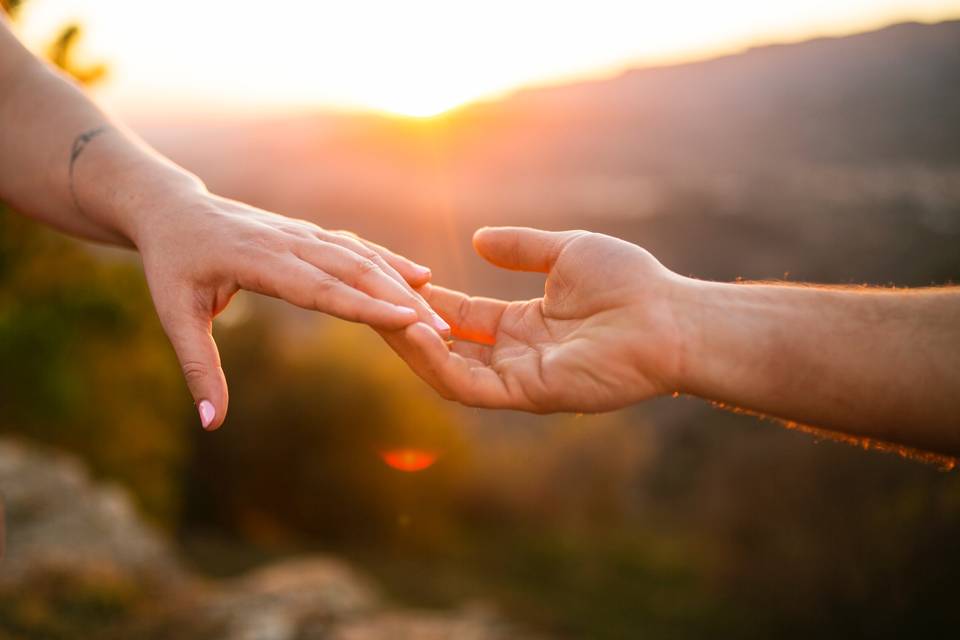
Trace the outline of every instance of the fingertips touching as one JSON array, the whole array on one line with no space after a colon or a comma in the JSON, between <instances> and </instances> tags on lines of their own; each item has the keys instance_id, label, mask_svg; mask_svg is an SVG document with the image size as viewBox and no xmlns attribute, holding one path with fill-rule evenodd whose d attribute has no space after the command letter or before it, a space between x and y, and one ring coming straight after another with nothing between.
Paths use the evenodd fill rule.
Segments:
<instances>
[{"instance_id":1,"label":"fingertips touching","mask_svg":"<svg viewBox=\"0 0 960 640\"><path fill-rule=\"evenodd\" d=\"M374 298L403 307L414 309L420 319L431 324L439 334L449 333L449 327L432 310L423 298L408 285L404 280L389 266L380 255L364 247L356 240L342 236L334 243L322 241L315 243L304 243L298 247L298 257L319 269L337 278L349 286ZM343 244L355 244L362 252Z\"/></svg>"},{"instance_id":2,"label":"fingertips touching","mask_svg":"<svg viewBox=\"0 0 960 640\"><path fill-rule=\"evenodd\" d=\"M432 328L424 323L419 322L410 325L404 330L402 348L398 351L414 372L424 380L445 398L452 399L452 395L443 380L442 375L443 364L450 354L446 342L438 336Z\"/></svg>"},{"instance_id":3,"label":"fingertips touching","mask_svg":"<svg viewBox=\"0 0 960 640\"><path fill-rule=\"evenodd\" d=\"M447 344L431 333L425 325L418 323L405 329L408 339L420 352L422 359L418 373L445 398L457 401L470 406L494 408L506 406L506 397L504 384L490 367L475 359L467 358L450 350Z\"/></svg>"}]
</instances>

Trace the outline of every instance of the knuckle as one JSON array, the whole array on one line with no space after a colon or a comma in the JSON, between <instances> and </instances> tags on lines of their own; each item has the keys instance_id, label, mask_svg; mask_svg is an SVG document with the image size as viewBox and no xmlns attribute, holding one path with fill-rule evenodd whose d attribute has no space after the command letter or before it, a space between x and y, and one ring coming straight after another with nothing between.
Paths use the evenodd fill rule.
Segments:
<instances>
[{"instance_id":1,"label":"knuckle","mask_svg":"<svg viewBox=\"0 0 960 640\"><path fill-rule=\"evenodd\" d=\"M285 234L294 238L292 239L310 241L316 239L317 236L316 231L305 224L295 224L284 228Z\"/></svg>"},{"instance_id":2,"label":"knuckle","mask_svg":"<svg viewBox=\"0 0 960 640\"><path fill-rule=\"evenodd\" d=\"M276 234L272 233L260 233L252 234L243 240L240 250L243 253L256 259L260 259L272 257L281 251L282 244Z\"/></svg>"},{"instance_id":3,"label":"knuckle","mask_svg":"<svg viewBox=\"0 0 960 640\"><path fill-rule=\"evenodd\" d=\"M325 274L324 275L318 276L313 285L314 290L320 299L327 297L339 285L339 281L335 277Z\"/></svg>"},{"instance_id":4,"label":"knuckle","mask_svg":"<svg viewBox=\"0 0 960 640\"><path fill-rule=\"evenodd\" d=\"M362 260L366 260L375 263L379 267L385 264L383 261L381 256L375 251L357 241L350 239L342 245L351 251Z\"/></svg>"},{"instance_id":5,"label":"knuckle","mask_svg":"<svg viewBox=\"0 0 960 640\"><path fill-rule=\"evenodd\" d=\"M554 261L559 261L562 256L575 245L586 245L591 246L592 242L600 235L588 231L578 230L568 232L566 236L559 242L555 250Z\"/></svg>"},{"instance_id":6,"label":"knuckle","mask_svg":"<svg viewBox=\"0 0 960 640\"><path fill-rule=\"evenodd\" d=\"M379 257L377 253L358 239L346 236L339 237L339 244L344 247L352 251L359 256L374 261Z\"/></svg>"},{"instance_id":7,"label":"knuckle","mask_svg":"<svg viewBox=\"0 0 960 640\"><path fill-rule=\"evenodd\" d=\"M203 363L199 361L188 360L183 362L181 366L182 372L188 383L191 383L201 381L207 378L209 374L209 367Z\"/></svg>"},{"instance_id":8,"label":"knuckle","mask_svg":"<svg viewBox=\"0 0 960 640\"><path fill-rule=\"evenodd\" d=\"M368 258L377 264L378 268L383 272L397 280L402 284L406 284L406 281L402 279L402 278L384 257L379 254L375 253Z\"/></svg>"},{"instance_id":9,"label":"knuckle","mask_svg":"<svg viewBox=\"0 0 960 640\"><path fill-rule=\"evenodd\" d=\"M367 257L361 257L356 261L355 268L356 273L361 277L363 277L379 273L382 270L375 260Z\"/></svg>"},{"instance_id":10,"label":"knuckle","mask_svg":"<svg viewBox=\"0 0 960 640\"><path fill-rule=\"evenodd\" d=\"M566 248L575 243L580 243L586 241L594 241L601 236L585 230L575 230L568 232L566 237L562 240L561 249Z\"/></svg>"},{"instance_id":11,"label":"knuckle","mask_svg":"<svg viewBox=\"0 0 960 640\"><path fill-rule=\"evenodd\" d=\"M337 233L318 227L312 234L315 239L325 242L331 243L335 243L338 237Z\"/></svg>"}]
</instances>

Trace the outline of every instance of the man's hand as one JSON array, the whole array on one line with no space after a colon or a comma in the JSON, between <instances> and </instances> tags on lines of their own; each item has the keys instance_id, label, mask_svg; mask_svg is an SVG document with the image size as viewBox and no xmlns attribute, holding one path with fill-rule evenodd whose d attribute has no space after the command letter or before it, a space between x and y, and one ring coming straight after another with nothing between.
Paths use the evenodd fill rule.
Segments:
<instances>
[{"instance_id":1,"label":"man's hand","mask_svg":"<svg viewBox=\"0 0 960 640\"><path fill-rule=\"evenodd\" d=\"M431 305L451 324L456 341L450 350L434 332L420 324L407 328L408 337L414 348L403 352L414 369L444 396L473 406L520 409L537 412L568 411L606 411L674 390L681 352L671 300L684 279L666 269L654 257L640 247L612 237L582 231L550 232L524 228L482 228L474 237L475 248L485 259L502 268L548 273L544 297L516 303L470 296L427 284L421 291Z\"/></svg>"},{"instance_id":2,"label":"man's hand","mask_svg":"<svg viewBox=\"0 0 960 640\"><path fill-rule=\"evenodd\" d=\"M473 297L427 285L423 295L452 325L457 342L450 348L427 326L419 322L405 329L407 340L399 350L416 372L447 397L470 405L544 412L564 410L589 412L613 409L662 393L681 392L790 421L846 434L864 443L875 440L955 455L960 454L960 287L916 289L838 288L783 284L706 282L673 274L640 247L609 237L585 232L554 233L529 229L483 229L474 237L478 253L500 267L548 273L544 298L515 303Z\"/></svg>"}]
</instances>

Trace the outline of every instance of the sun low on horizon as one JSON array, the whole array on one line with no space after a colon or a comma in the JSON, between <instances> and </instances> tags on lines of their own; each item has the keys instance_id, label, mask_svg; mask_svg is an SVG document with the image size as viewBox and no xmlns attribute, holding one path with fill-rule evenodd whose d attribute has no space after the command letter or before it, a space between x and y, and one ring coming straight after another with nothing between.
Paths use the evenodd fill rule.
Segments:
<instances>
[{"instance_id":1,"label":"sun low on horizon","mask_svg":"<svg viewBox=\"0 0 960 640\"><path fill-rule=\"evenodd\" d=\"M81 55L110 64L110 78L97 92L102 101L126 113L157 111L255 112L313 108L369 111L416 118L431 117L475 100L494 98L519 88L612 75L630 67L690 60L735 51L752 45L863 31L906 20L931 21L960 17L960 0L813 0L774 2L755 0L652 2L646 3L597 0L591 3L442 1L319 3L279 0L272 3L214 0L186 5L118 0L29 0L18 24L22 38L32 47L41 48L62 23L76 19L85 29Z\"/></svg>"}]
</instances>

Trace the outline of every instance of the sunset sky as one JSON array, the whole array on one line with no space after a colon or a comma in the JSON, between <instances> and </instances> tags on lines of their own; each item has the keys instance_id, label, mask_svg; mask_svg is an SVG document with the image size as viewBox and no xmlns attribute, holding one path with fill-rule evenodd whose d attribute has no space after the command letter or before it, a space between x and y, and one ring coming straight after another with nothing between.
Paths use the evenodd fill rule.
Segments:
<instances>
[{"instance_id":1,"label":"sunset sky","mask_svg":"<svg viewBox=\"0 0 960 640\"><path fill-rule=\"evenodd\" d=\"M31 0L23 11L20 33L32 47L41 47L64 21L78 19L87 29L83 55L110 63L111 78L98 92L102 100L122 112L178 111L239 112L318 108L363 109L415 116L433 115L471 100L494 97L522 86L554 83L613 74L629 67L691 59L735 51L751 45L862 31L905 20L933 21L960 17L960 0L754 0L642 2L596 0L581 2L423 0L404 2L338 2L210 0L191 3L150 2L131 0Z\"/></svg>"}]
</instances>

